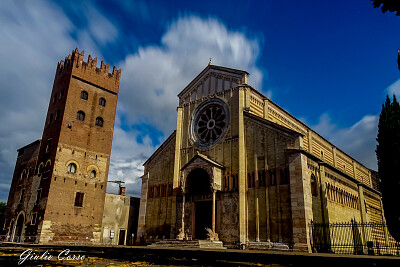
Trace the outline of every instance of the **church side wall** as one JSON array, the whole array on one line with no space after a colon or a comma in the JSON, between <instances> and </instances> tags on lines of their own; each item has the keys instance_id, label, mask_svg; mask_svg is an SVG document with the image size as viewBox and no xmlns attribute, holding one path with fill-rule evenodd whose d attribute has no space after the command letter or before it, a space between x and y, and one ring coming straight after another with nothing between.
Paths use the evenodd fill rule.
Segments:
<instances>
[{"instance_id":1,"label":"church side wall","mask_svg":"<svg viewBox=\"0 0 400 267\"><path fill-rule=\"evenodd\" d=\"M292 241L292 220L290 196L289 175L289 168L288 158L285 150L291 148L295 148L295 138L293 135L279 131L261 124L248 118L245 121L246 151L247 155L246 159L247 173L247 209L248 226L247 224L248 237L250 241L265 241L270 240L274 242L284 242L288 243Z\"/></svg>"},{"instance_id":2,"label":"church side wall","mask_svg":"<svg viewBox=\"0 0 400 267\"><path fill-rule=\"evenodd\" d=\"M176 197L173 193L173 182L175 150L175 136L166 142L168 142L162 150L157 153L145 166L145 174L147 174L146 180L147 194L141 198L146 197L146 202L141 203L141 210L145 211L145 218L139 218L138 238L142 235L149 241L164 238L175 238L175 233L172 232L171 225L173 222L172 211L177 208L172 206L173 200ZM146 205L146 209L142 205ZM141 217L144 215L140 214Z\"/></svg>"}]
</instances>

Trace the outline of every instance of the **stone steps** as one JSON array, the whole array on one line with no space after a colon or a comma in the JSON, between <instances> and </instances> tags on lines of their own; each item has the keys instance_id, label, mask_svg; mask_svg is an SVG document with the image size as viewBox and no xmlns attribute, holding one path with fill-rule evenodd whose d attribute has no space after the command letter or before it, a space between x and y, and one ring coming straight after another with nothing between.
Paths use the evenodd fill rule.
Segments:
<instances>
[{"instance_id":1,"label":"stone steps","mask_svg":"<svg viewBox=\"0 0 400 267\"><path fill-rule=\"evenodd\" d=\"M249 244L248 249L261 250L289 250L289 248L288 244L283 243L267 242L249 242Z\"/></svg>"},{"instance_id":2,"label":"stone steps","mask_svg":"<svg viewBox=\"0 0 400 267\"><path fill-rule=\"evenodd\" d=\"M223 246L223 242L221 241L200 240L180 241L182 240L160 240L155 242L150 245L147 246L152 247L166 247L187 248L196 248L215 249L225 249L227 248Z\"/></svg>"}]
</instances>

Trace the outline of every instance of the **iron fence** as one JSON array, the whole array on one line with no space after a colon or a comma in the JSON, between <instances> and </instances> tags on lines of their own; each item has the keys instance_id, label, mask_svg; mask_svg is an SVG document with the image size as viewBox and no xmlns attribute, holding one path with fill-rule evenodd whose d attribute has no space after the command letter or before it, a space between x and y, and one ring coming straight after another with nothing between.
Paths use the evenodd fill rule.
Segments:
<instances>
[{"instance_id":1,"label":"iron fence","mask_svg":"<svg viewBox=\"0 0 400 267\"><path fill-rule=\"evenodd\" d=\"M311 245L313 252L326 252L342 254L357 254L380 255L400 255L400 242L396 242L390 235L387 229L387 225L383 223L360 223L352 220L351 222L339 223L331 223L327 224L321 223L316 223L312 222L309 224Z\"/></svg>"}]
</instances>

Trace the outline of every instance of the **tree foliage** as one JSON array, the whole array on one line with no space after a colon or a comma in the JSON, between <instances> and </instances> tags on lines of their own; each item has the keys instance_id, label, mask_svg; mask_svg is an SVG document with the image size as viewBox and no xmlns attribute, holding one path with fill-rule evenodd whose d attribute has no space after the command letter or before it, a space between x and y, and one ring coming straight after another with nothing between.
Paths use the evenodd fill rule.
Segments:
<instances>
[{"instance_id":1,"label":"tree foliage","mask_svg":"<svg viewBox=\"0 0 400 267\"><path fill-rule=\"evenodd\" d=\"M400 1L398 0L372 0L373 2L374 7L377 8L381 7L382 12L385 13L386 11L395 12L397 11L396 15L399 16L400 14Z\"/></svg>"},{"instance_id":2,"label":"tree foliage","mask_svg":"<svg viewBox=\"0 0 400 267\"><path fill-rule=\"evenodd\" d=\"M400 209L398 205L400 202L400 106L394 94L392 102L388 95L385 102L382 106L382 110L379 119L377 140L378 144L376 149L376 153L378 161L378 170L381 181L382 200L386 219L389 231L396 240L400 240Z\"/></svg>"}]
</instances>

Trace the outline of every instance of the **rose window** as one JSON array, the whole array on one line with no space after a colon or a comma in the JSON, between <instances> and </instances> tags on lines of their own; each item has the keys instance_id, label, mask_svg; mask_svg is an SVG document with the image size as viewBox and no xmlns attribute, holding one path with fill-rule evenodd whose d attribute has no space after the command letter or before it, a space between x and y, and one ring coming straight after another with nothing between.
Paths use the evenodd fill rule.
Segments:
<instances>
[{"instance_id":1,"label":"rose window","mask_svg":"<svg viewBox=\"0 0 400 267\"><path fill-rule=\"evenodd\" d=\"M226 104L222 100L218 99L212 99L200 105L197 109L192 119L191 126L191 138L195 145L199 147L209 147L215 144L225 135L228 124L229 116L229 112Z\"/></svg>"}]
</instances>

